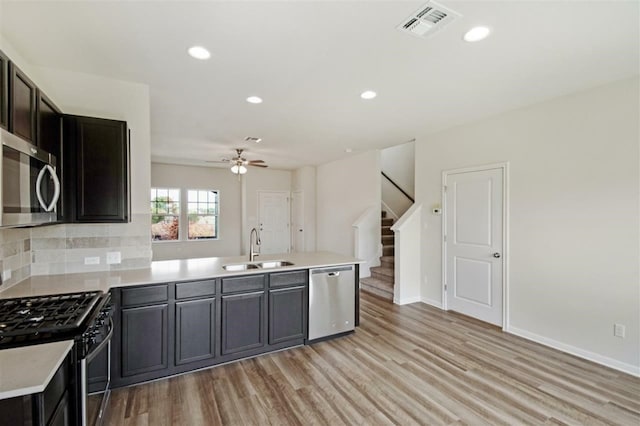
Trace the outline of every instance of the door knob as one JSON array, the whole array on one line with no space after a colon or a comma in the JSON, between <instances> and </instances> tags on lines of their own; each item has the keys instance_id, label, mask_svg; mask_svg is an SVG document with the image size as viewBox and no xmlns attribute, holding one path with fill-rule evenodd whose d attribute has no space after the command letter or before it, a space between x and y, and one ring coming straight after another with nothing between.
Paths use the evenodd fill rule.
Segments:
<instances>
[{"instance_id":1,"label":"door knob","mask_svg":"<svg viewBox=\"0 0 640 426\"><path fill-rule=\"evenodd\" d=\"M498 252L494 252L496 253L493 253L493 257L496 258L500 258L501 256L502 255Z\"/></svg>"}]
</instances>

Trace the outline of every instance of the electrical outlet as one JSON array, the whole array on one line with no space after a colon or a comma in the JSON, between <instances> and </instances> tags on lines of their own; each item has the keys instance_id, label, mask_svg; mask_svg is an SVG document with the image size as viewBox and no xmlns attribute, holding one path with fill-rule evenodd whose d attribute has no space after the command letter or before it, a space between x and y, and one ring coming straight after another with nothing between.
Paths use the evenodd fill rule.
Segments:
<instances>
[{"instance_id":1,"label":"electrical outlet","mask_svg":"<svg viewBox=\"0 0 640 426\"><path fill-rule=\"evenodd\" d=\"M84 264L87 265L96 265L100 264L100 257L85 257L84 260Z\"/></svg>"},{"instance_id":2,"label":"electrical outlet","mask_svg":"<svg viewBox=\"0 0 640 426\"><path fill-rule=\"evenodd\" d=\"M106 263L109 264L120 264L121 262L121 252L117 251L118 252L108 252L106 258Z\"/></svg>"},{"instance_id":3,"label":"electrical outlet","mask_svg":"<svg viewBox=\"0 0 640 426\"><path fill-rule=\"evenodd\" d=\"M622 338L625 338L625 334L626 330L625 326L621 324L614 324L614 336Z\"/></svg>"}]
</instances>

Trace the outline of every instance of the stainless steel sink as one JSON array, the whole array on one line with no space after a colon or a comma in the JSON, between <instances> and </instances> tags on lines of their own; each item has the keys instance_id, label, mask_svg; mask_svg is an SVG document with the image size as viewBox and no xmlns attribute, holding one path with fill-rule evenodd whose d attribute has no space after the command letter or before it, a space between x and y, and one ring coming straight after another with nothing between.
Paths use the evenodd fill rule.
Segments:
<instances>
[{"instance_id":1,"label":"stainless steel sink","mask_svg":"<svg viewBox=\"0 0 640 426\"><path fill-rule=\"evenodd\" d=\"M247 263L249 264L235 264L223 265L223 269L227 271L245 271L251 269L258 269L259 265Z\"/></svg>"},{"instance_id":2,"label":"stainless steel sink","mask_svg":"<svg viewBox=\"0 0 640 426\"><path fill-rule=\"evenodd\" d=\"M260 266L260 267L264 269L269 268L275 268L295 265L291 262L287 261L263 261L265 262L260 262L256 264Z\"/></svg>"}]
</instances>

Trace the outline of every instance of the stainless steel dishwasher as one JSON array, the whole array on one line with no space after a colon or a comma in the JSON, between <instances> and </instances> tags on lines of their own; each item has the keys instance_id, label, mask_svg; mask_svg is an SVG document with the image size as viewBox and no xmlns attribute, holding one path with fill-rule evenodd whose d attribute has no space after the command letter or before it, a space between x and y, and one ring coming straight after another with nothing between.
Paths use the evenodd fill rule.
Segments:
<instances>
[{"instance_id":1,"label":"stainless steel dishwasher","mask_svg":"<svg viewBox=\"0 0 640 426\"><path fill-rule=\"evenodd\" d=\"M309 326L308 341L354 330L355 324L355 278L353 265L314 269L309 269L309 317L308 322Z\"/></svg>"}]
</instances>

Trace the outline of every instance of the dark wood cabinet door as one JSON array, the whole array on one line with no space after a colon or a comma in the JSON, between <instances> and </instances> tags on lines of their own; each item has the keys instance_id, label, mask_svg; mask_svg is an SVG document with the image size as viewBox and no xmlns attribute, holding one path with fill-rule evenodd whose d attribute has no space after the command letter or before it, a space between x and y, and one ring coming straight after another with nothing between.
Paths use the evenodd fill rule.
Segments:
<instances>
[{"instance_id":1,"label":"dark wood cabinet door","mask_svg":"<svg viewBox=\"0 0 640 426\"><path fill-rule=\"evenodd\" d=\"M160 370L168 369L168 350L169 308L168 304L141 307L122 309L121 348L122 352L121 367L122 376L130 376Z\"/></svg>"},{"instance_id":2,"label":"dark wood cabinet door","mask_svg":"<svg viewBox=\"0 0 640 426\"><path fill-rule=\"evenodd\" d=\"M9 97L8 88L9 70L8 72L9 61L8 57L0 50L0 128L8 129L8 99Z\"/></svg>"},{"instance_id":3,"label":"dark wood cabinet door","mask_svg":"<svg viewBox=\"0 0 640 426\"><path fill-rule=\"evenodd\" d=\"M296 339L304 339L306 330L306 301L307 297L306 286L302 286L271 290L269 292L269 344L271 345Z\"/></svg>"},{"instance_id":4,"label":"dark wood cabinet door","mask_svg":"<svg viewBox=\"0 0 640 426\"><path fill-rule=\"evenodd\" d=\"M223 355L232 354L265 346L265 323L266 317L265 306L265 291L260 291L251 293L228 296L222 296L222 317L221 321L222 335L221 351Z\"/></svg>"},{"instance_id":5,"label":"dark wood cabinet door","mask_svg":"<svg viewBox=\"0 0 640 426\"><path fill-rule=\"evenodd\" d=\"M9 131L36 145L36 85L14 64L9 62L9 95L10 99L9 106Z\"/></svg>"},{"instance_id":6,"label":"dark wood cabinet door","mask_svg":"<svg viewBox=\"0 0 640 426\"><path fill-rule=\"evenodd\" d=\"M62 111L41 91L37 89L37 135L38 147L55 156L57 161L59 167L61 158L62 124Z\"/></svg>"},{"instance_id":7,"label":"dark wood cabinet door","mask_svg":"<svg viewBox=\"0 0 640 426\"><path fill-rule=\"evenodd\" d=\"M67 160L63 171L66 175L64 196L72 204L70 221L95 223L108 222L128 222L129 218L129 149L126 122L86 117L65 116L65 132L69 131L69 144L65 135L65 158L76 158L70 165ZM75 164L75 170L71 170Z\"/></svg>"},{"instance_id":8,"label":"dark wood cabinet door","mask_svg":"<svg viewBox=\"0 0 640 426\"><path fill-rule=\"evenodd\" d=\"M176 352L175 359L176 365L208 359L215 357L216 322L215 307L215 298L196 300L176 303L176 308L175 313L176 319L175 334L176 332L175 347Z\"/></svg>"}]
</instances>

